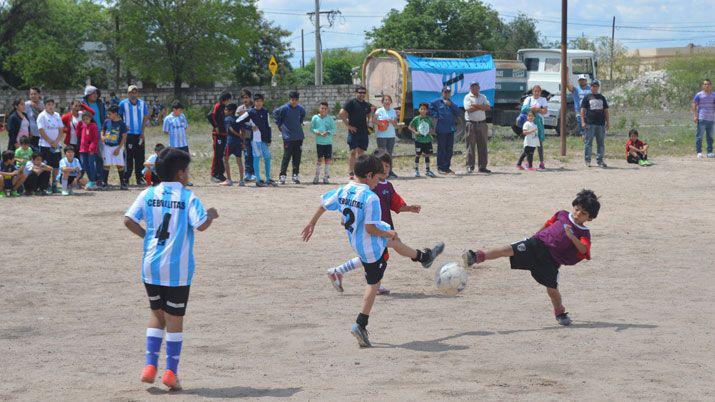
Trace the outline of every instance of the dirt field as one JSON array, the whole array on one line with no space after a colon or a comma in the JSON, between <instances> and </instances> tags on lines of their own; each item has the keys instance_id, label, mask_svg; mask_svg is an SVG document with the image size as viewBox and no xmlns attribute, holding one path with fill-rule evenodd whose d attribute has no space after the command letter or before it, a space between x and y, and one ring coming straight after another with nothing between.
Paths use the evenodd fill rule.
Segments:
<instances>
[{"instance_id":1,"label":"dirt field","mask_svg":"<svg viewBox=\"0 0 715 402\"><path fill-rule=\"evenodd\" d=\"M359 309L364 280L358 271L346 277L346 293L337 295L324 275L325 269L354 256L334 215L326 215L309 244L300 243L299 234L327 186L287 186L279 189L193 187L207 206L216 206L221 216L207 232L196 234L197 270L190 297L180 371L185 390L170 399L259 398L290 398L298 400L502 400L506 399L653 400L715 400L715 304L712 235L715 224L715 162L690 159L660 159L653 168L633 168L618 160L606 171L572 164L544 172L516 173L512 167L494 167L496 174L394 181L406 201L424 206L421 215L401 214L395 220L401 239L419 248L443 239L448 248L434 267L458 258L464 248L501 245L527 237L557 209L568 208L576 192L586 186L602 196L601 215L592 223L593 260L561 269L561 291L574 323L569 329L556 325L546 292L524 271L510 271L506 260L487 263L485 269L470 270L470 284L458 298L438 295L433 285L433 272L395 255L391 258L384 283L394 293L379 297L368 325L375 348L361 351L348 331ZM141 384L148 303L140 279L141 241L123 228L121 216L139 190L62 197L39 197L0 200L5 228L0 236L4 249L0 287L0 400L167 400L164 387Z\"/></svg>"}]
</instances>

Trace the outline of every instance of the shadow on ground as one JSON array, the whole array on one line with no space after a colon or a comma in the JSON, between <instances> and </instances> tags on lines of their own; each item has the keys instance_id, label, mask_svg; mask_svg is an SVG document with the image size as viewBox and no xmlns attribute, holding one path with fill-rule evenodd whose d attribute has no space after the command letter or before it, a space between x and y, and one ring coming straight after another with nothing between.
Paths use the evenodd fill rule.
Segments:
<instances>
[{"instance_id":1,"label":"shadow on ground","mask_svg":"<svg viewBox=\"0 0 715 402\"><path fill-rule=\"evenodd\" d=\"M280 388L255 388L249 387L236 386L232 387L214 388L203 387L201 388L185 389L181 391L171 392L158 387L151 387L146 391L153 395L161 395L169 393L173 394L190 395L194 395L207 398L255 398L266 397L287 398L292 396L301 391L302 387Z\"/></svg>"}]
</instances>

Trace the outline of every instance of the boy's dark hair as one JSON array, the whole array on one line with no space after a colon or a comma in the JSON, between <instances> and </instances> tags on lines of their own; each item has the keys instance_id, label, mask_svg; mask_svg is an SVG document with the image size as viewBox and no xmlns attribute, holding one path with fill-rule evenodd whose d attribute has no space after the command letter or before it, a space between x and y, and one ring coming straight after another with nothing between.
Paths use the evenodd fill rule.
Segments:
<instances>
[{"instance_id":1,"label":"boy's dark hair","mask_svg":"<svg viewBox=\"0 0 715 402\"><path fill-rule=\"evenodd\" d=\"M110 113L119 113L119 109L118 105L112 104L107 108L107 112Z\"/></svg>"},{"instance_id":2,"label":"boy's dark hair","mask_svg":"<svg viewBox=\"0 0 715 402\"><path fill-rule=\"evenodd\" d=\"M325 101L323 101L319 103L321 106L325 106L329 108L329 104Z\"/></svg>"},{"instance_id":3,"label":"boy's dark hair","mask_svg":"<svg viewBox=\"0 0 715 402\"><path fill-rule=\"evenodd\" d=\"M598 215L600 208L600 203L598 200L598 198L594 192L590 190L584 189L577 194L576 198L572 201L572 206L579 206L586 211L589 215L589 219L595 219Z\"/></svg>"},{"instance_id":4,"label":"boy's dark hair","mask_svg":"<svg viewBox=\"0 0 715 402\"><path fill-rule=\"evenodd\" d=\"M386 150L379 148L374 151L373 156L380 160L382 162L392 165L392 160L391 156Z\"/></svg>"},{"instance_id":5,"label":"boy's dark hair","mask_svg":"<svg viewBox=\"0 0 715 402\"><path fill-rule=\"evenodd\" d=\"M31 86L30 88L29 86L29 90L33 90L39 93L41 93L42 92L40 88L35 86Z\"/></svg>"},{"instance_id":6,"label":"boy's dark hair","mask_svg":"<svg viewBox=\"0 0 715 402\"><path fill-rule=\"evenodd\" d=\"M55 104L55 100L51 98L47 99L44 102L45 105L50 104L48 103Z\"/></svg>"},{"instance_id":7,"label":"boy's dark hair","mask_svg":"<svg viewBox=\"0 0 715 402\"><path fill-rule=\"evenodd\" d=\"M116 95L117 94L113 91L111 91L109 95L112 97L115 97Z\"/></svg>"},{"instance_id":8,"label":"boy's dark hair","mask_svg":"<svg viewBox=\"0 0 715 402\"><path fill-rule=\"evenodd\" d=\"M175 100L172 104L172 109L182 109L184 108L181 102L177 100Z\"/></svg>"},{"instance_id":9,"label":"boy's dark hair","mask_svg":"<svg viewBox=\"0 0 715 402\"><path fill-rule=\"evenodd\" d=\"M290 91L289 94L289 99L299 99L300 97L300 95L298 91Z\"/></svg>"},{"instance_id":10,"label":"boy's dark hair","mask_svg":"<svg viewBox=\"0 0 715 402\"><path fill-rule=\"evenodd\" d=\"M30 160L34 160L38 158L42 158L42 154L41 154L38 152L33 152L31 156Z\"/></svg>"},{"instance_id":11,"label":"boy's dark hair","mask_svg":"<svg viewBox=\"0 0 715 402\"><path fill-rule=\"evenodd\" d=\"M225 106L225 110L227 110L231 112L235 112L237 110L238 106L236 103L230 103Z\"/></svg>"},{"instance_id":12,"label":"boy's dark hair","mask_svg":"<svg viewBox=\"0 0 715 402\"><path fill-rule=\"evenodd\" d=\"M356 93L362 90L366 91L367 90L365 86L361 85L359 85L355 87L355 91Z\"/></svg>"},{"instance_id":13,"label":"boy's dark hair","mask_svg":"<svg viewBox=\"0 0 715 402\"><path fill-rule=\"evenodd\" d=\"M638 136L639 135L638 130L634 128L629 131L629 136L634 135Z\"/></svg>"},{"instance_id":14,"label":"boy's dark hair","mask_svg":"<svg viewBox=\"0 0 715 402\"><path fill-rule=\"evenodd\" d=\"M158 156L156 162L156 167L157 173L162 182L168 182L175 181L177 173L182 170L186 170L191 162L191 158L189 154L179 149L169 147L161 151Z\"/></svg>"},{"instance_id":15,"label":"boy's dark hair","mask_svg":"<svg viewBox=\"0 0 715 402\"><path fill-rule=\"evenodd\" d=\"M224 101L232 99L232 95L231 93L227 91L222 91L219 97L219 102L224 102Z\"/></svg>"},{"instance_id":16,"label":"boy's dark hair","mask_svg":"<svg viewBox=\"0 0 715 402\"><path fill-rule=\"evenodd\" d=\"M29 137L25 136L26 137L21 137L19 141L20 144L23 145L27 144L28 145L30 144L30 140Z\"/></svg>"},{"instance_id":17,"label":"boy's dark hair","mask_svg":"<svg viewBox=\"0 0 715 402\"><path fill-rule=\"evenodd\" d=\"M376 174L382 173L383 169L381 161L373 155L366 155L364 154L357 158L354 167L354 172L356 176L362 178L366 178L369 173Z\"/></svg>"},{"instance_id":18,"label":"boy's dark hair","mask_svg":"<svg viewBox=\"0 0 715 402\"><path fill-rule=\"evenodd\" d=\"M419 104L419 108L423 107L423 106L429 110L429 104L427 103L423 103L425 102Z\"/></svg>"},{"instance_id":19,"label":"boy's dark hair","mask_svg":"<svg viewBox=\"0 0 715 402\"><path fill-rule=\"evenodd\" d=\"M256 94L255 94L253 98L255 100L253 101L260 100L264 100L265 98L263 94L258 93Z\"/></svg>"},{"instance_id":20,"label":"boy's dark hair","mask_svg":"<svg viewBox=\"0 0 715 402\"><path fill-rule=\"evenodd\" d=\"M249 97L249 99L252 95L251 91L247 89L243 88L245 89L242 89L240 93L241 93L241 98L245 97Z\"/></svg>"},{"instance_id":21,"label":"boy's dark hair","mask_svg":"<svg viewBox=\"0 0 715 402\"><path fill-rule=\"evenodd\" d=\"M13 159L14 157L14 152L10 150L7 150L2 153L2 161L5 162Z\"/></svg>"},{"instance_id":22,"label":"boy's dark hair","mask_svg":"<svg viewBox=\"0 0 715 402\"><path fill-rule=\"evenodd\" d=\"M70 151L75 152L76 152L74 145L67 145L64 150L65 154Z\"/></svg>"},{"instance_id":23,"label":"boy's dark hair","mask_svg":"<svg viewBox=\"0 0 715 402\"><path fill-rule=\"evenodd\" d=\"M154 151L159 153L166 148L165 147L163 144L159 143L157 143L154 148Z\"/></svg>"}]
</instances>

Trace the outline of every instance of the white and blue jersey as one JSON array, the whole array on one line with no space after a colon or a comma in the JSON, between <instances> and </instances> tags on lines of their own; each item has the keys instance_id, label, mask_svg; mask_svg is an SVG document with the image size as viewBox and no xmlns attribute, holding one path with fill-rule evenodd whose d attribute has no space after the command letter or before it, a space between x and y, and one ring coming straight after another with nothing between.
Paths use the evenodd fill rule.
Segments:
<instances>
[{"instance_id":1,"label":"white and blue jersey","mask_svg":"<svg viewBox=\"0 0 715 402\"><path fill-rule=\"evenodd\" d=\"M64 157L60 162L59 166L61 171L62 170L66 168L70 168L77 169L77 170L70 171L69 176L77 176L82 168L80 162L76 156L70 163L67 158L68 157Z\"/></svg>"},{"instance_id":2,"label":"white and blue jersey","mask_svg":"<svg viewBox=\"0 0 715 402\"><path fill-rule=\"evenodd\" d=\"M131 135L138 135L143 133L143 122L145 116L149 115L148 107L144 101L138 98L136 104L132 104L128 98L123 100L119 104L119 113L126 125L128 129L127 133Z\"/></svg>"},{"instance_id":3,"label":"white and blue jersey","mask_svg":"<svg viewBox=\"0 0 715 402\"><path fill-rule=\"evenodd\" d=\"M124 215L138 223L142 220L146 220L146 232L143 243L142 278L143 282L148 284L174 287L190 285L195 267L193 251L194 234L193 229L203 224L207 219L207 214L200 200L190 191L177 182L163 182L155 187L150 187L143 191Z\"/></svg>"},{"instance_id":4,"label":"white and blue jersey","mask_svg":"<svg viewBox=\"0 0 715 402\"><path fill-rule=\"evenodd\" d=\"M187 139L186 130L188 127L188 121L183 113L178 116L174 116L172 113L166 116L163 122L163 131L168 133L170 146L175 148L182 147L188 147L188 143Z\"/></svg>"},{"instance_id":5,"label":"white and blue jersey","mask_svg":"<svg viewBox=\"0 0 715 402\"><path fill-rule=\"evenodd\" d=\"M156 161L158 157L159 156L155 152L146 159L146 163L150 163L151 167L149 168L145 166L142 171L142 174L146 174L148 170L149 171L153 172L151 173L157 174L156 171Z\"/></svg>"},{"instance_id":6,"label":"white and blue jersey","mask_svg":"<svg viewBox=\"0 0 715 402\"><path fill-rule=\"evenodd\" d=\"M373 263L381 258L387 245L387 238L370 235L365 229L365 224L372 224L385 231L391 230L390 225L381 220L381 208L378 196L365 184L351 182L344 186L322 195L322 207L330 211L340 211L342 215L341 221L345 229L351 246L364 263Z\"/></svg>"}]
</instances>

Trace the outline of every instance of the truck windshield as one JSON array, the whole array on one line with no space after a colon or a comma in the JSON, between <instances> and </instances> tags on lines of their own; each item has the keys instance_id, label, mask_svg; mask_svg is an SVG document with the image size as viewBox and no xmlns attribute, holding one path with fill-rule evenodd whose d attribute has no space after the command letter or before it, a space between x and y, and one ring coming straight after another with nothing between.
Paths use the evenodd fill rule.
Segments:
<instances>
[{"instance_id":1,"label":"truck windshield","mask_svg":"<svg viewBox=\"0 0 715 402\"><path fill-rule=\"evenodd\" d=\"M572 59L571 62L572 66L571 67L572 71L570 72L575 75L586 74L593 77L593 64L591 58L579 58L577 59Z\"/></svg>"},{"instance_id":2,"label":"truck windshield","mask_svg":"<svg viewBox=\"0 0 715 402\"><path fill-rule=\"evenodd\" d=\"M545 60L545 72L559 72L560 70L560 59L556 58L548 58L546 59Z\"/></svg>"}]
</instances>

